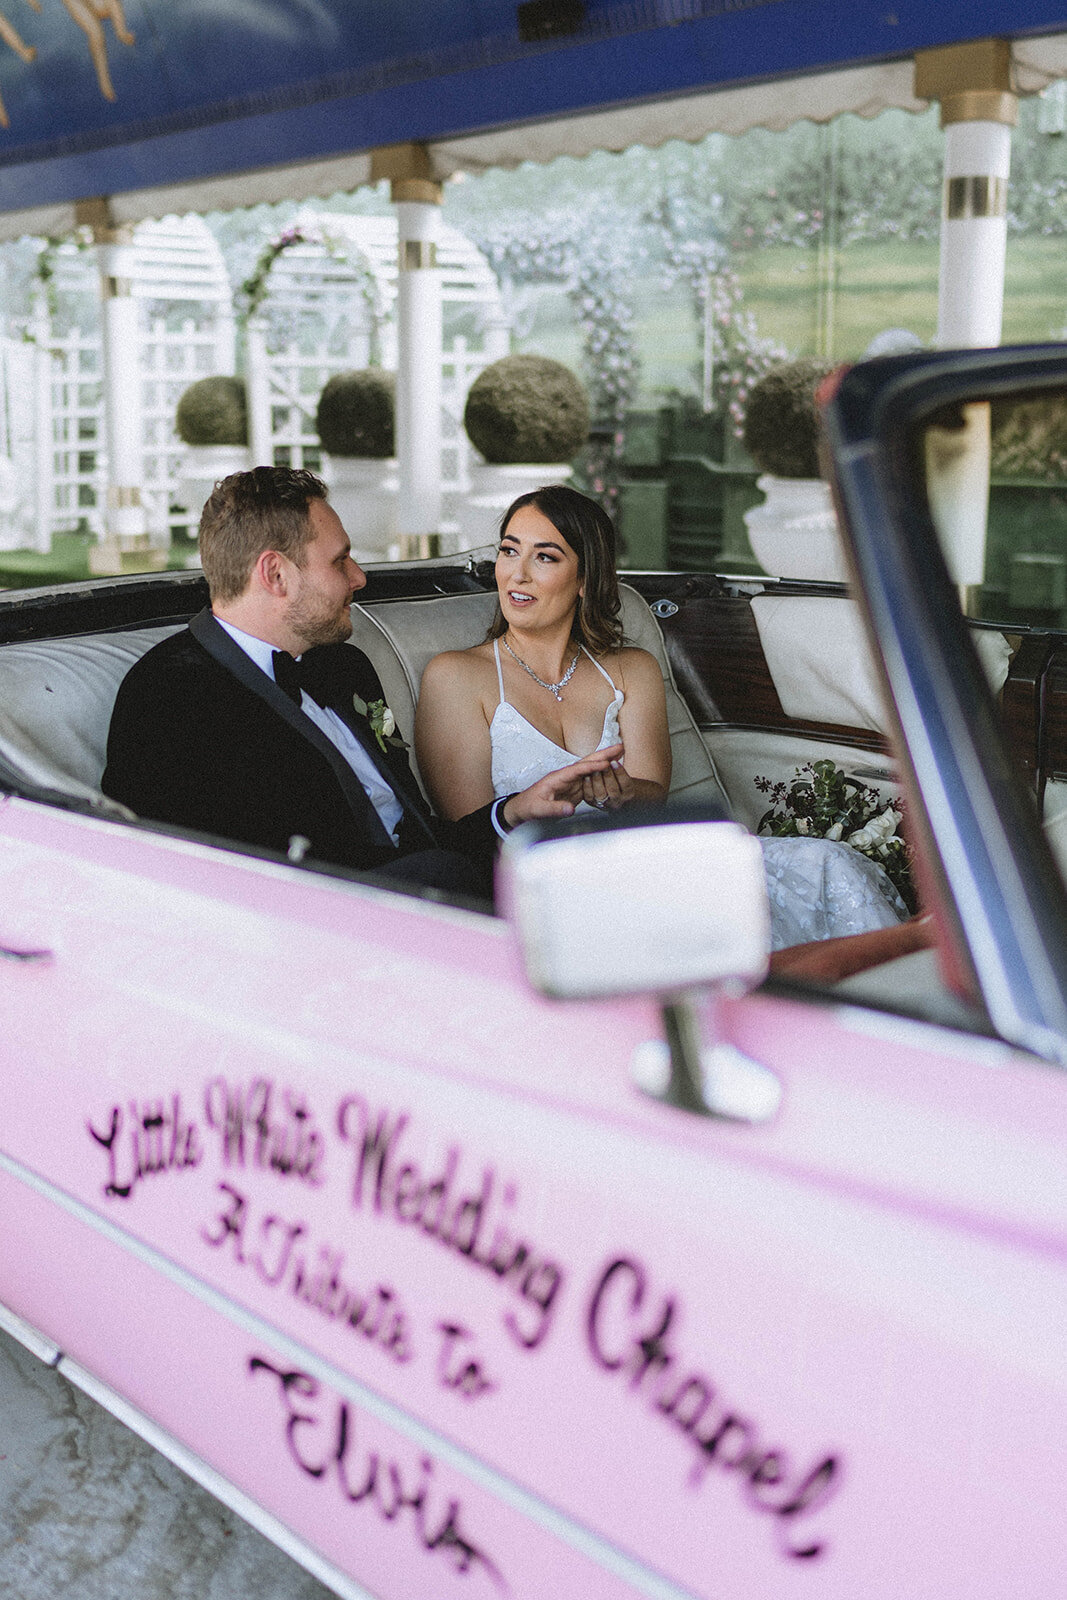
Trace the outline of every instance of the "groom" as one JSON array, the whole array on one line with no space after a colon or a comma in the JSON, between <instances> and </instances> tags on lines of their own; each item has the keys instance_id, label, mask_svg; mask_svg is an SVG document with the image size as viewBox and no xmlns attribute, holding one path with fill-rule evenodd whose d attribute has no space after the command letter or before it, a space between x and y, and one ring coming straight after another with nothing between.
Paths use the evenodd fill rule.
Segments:
<instances>
[{"instance_id":1,"label":"groom","mask_svg":"<svg viewBox=\"0 0 1067 1600\"><path fill-rule=\"evenodd\" d=\"M351 632L350 603L367 578L351 556L349 541L319 479L304 470L261 466L218 483L201 514L200 551L212 606L145 654L123 679L112 715L102 789L142 816L286 854L381 873L455 892L489 895L494 841L501 828L493 805L455 825L433 819L413 778L402 742L391 726L380 683L368 658L345 643Z\"/></svg>"}]
</instances>

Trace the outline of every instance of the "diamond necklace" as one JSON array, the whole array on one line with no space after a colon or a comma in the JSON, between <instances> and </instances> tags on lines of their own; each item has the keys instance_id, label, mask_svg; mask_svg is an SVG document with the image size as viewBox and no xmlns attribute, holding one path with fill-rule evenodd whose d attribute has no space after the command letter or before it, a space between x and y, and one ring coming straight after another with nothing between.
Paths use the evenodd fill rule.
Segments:
<instances>
[{"instance_id":1,"label":"diamond necklace","mask_svg":"<svg viewBox=\"0 0 1067 1600\"><path fill-rule=\"evenodd\" d=\"M528 665L511 647L505 634L502 641L506 650L522 669L531 676L538 685L552 693L558 702L562 701L562 691L572 678L580 658L581 650L576 651L566 671L560 680L555 683L549 683L539 677Z\"/></svg>"}]
</instances>

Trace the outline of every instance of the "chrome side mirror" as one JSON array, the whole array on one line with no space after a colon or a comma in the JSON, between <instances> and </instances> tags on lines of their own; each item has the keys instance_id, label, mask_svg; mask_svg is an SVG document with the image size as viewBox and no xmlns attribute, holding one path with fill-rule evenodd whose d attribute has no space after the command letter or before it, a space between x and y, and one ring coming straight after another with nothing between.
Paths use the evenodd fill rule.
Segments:
<instances>
[{"instance_id":1,"label":"chrome side mirror","mask_svg":"<svg viewBox=\"0 0 1067 1600\"><path fill-rule=\"evenodd\" d=\"M781 1086L771 1072L722 1041L703 1039L695 1002L702 991L724 996L744 993L763 980L769 963L770 927L762 854L758 841L737 824L657 810L642 817L574 818L563 824L528 824L509 837L502 852L498 885L500 901L517 932L530 982L544 995L563 1000L655 993L661 1000L665 1036L638 1049L632 1072L642 1090L687 1111L751 1121L767 1120L778 1107Z\"/></svg>"}]
</instances>

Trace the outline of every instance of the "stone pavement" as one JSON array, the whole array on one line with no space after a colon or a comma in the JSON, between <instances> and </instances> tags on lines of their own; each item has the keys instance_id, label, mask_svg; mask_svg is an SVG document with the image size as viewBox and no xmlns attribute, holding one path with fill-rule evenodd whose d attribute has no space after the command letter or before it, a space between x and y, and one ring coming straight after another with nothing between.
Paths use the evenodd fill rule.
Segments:
<instances>
[{"instance_id":1,"label":"stone pavement","mask_svg":"<svg viewBox=\"0 0 1067 1600\"><path fill-rule=\"evenodd\" d=\"M4 1600L256 1600L334 1600L332 1593L64 1378L0 1330L0 1597Z\"/></svg>"}]
</instances>

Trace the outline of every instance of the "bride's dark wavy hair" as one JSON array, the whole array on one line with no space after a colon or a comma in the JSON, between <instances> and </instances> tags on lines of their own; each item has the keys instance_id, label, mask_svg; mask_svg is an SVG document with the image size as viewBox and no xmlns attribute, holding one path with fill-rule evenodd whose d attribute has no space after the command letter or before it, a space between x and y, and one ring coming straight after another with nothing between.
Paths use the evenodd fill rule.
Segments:
<instances>
[{"instance_id":1,"label":"bride's dark wavy hair","mask_svg":"<svg viewBox=\"0 0 1067 1600\"><path fill-rule=\"evenodd\" d=\"M501 521L499 538L503 539L512 517L523 508L531 505L545 516L575 553L583 592L575 611L571 635L596 657L621 647L624 634L620 618L621 602L616 566L617 537L612 519L597 501L567 486L549 485L517 497L508 508ZM508 629L498 603L487 638L500 638Z\"/></svg>"}]
</instances>

